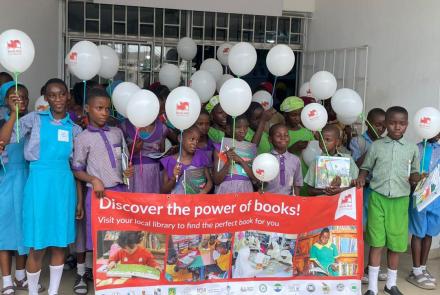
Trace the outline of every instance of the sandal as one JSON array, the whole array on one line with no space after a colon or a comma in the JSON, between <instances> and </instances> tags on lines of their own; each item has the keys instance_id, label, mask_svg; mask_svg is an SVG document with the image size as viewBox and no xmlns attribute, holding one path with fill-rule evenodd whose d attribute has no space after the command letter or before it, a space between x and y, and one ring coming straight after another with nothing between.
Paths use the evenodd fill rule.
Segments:
<instances>
[{"instance_id":1,"label":"sandal","mask_svg":"<svg viewBox=\"0 0 440 295\"><path fill-rule=\"evenodd\" d=\"M16 290L14 286L9 286L7 287L6 287L2 289L1 290L2 293L0 294L5 295L15 295L15 290Z\"/></svg>"},{"instance_id":2,"label":"sandal","mask_svg":"<svg viewBox=\"0 0 440 295\"><path fill-rule=\"evenodd\" d=\"M411 271L409 275L406 279L408 282L422 289L428 290L432 290L436 289L436 285L431 281L423 274L417 275L417 276Z\"/></svg>"},{"instance_id":3,"label":"sandal","mask_svg":"<svg viewBox=\"0 0 440 295\"><path fill-rule=\"evenodd\" d=\"M14 279L14 282L16 290L22 290L27 291L28 289L28 285L26 277L25 279L19 281L16 279ZM39 283L38 287L39 285L38 293L41 293L45 291L46 289L42 286Z\"/></svg>"}]
</instances>

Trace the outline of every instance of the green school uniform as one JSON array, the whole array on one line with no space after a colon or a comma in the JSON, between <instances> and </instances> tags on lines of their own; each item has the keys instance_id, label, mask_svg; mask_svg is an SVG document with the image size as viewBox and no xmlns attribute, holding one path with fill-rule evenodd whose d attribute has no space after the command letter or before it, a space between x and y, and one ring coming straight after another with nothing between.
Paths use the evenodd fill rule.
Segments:
<instances>
[{"instance_id":1,"label":"green school uniform","mask_svg":"<svg viewBox=\"0 0 440 295\"><path fill-rule=\"evenodd\" d=\"M331 265L336 262L336 258L338 257L338 251L336 245L330 242L325 245L318 243L314 243L310 250L310 261L314 261L316 263L325 271L331 276L338 276L338 272L332 270Z\"/></svg>"}]
</instances>

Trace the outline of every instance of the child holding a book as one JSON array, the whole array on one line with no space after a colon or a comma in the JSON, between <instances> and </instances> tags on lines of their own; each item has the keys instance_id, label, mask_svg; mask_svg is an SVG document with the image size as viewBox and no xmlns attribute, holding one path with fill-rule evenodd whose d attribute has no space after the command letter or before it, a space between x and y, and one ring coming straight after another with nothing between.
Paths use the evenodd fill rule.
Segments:
<instances>
[{"instance_id":1,"label":"child holding a book","mask_svg":"<svg viewBox=\"0 0 440 295\"><path fill-rule=\"evenodd\" d=\"M185 185L183 182L184 175L186 170L203 169L203 173L205 181L204 186L200 188L199 194L208 194L212 188L212 181L209 169L211 164L205 152L204 152L196 148L200 137L200 132L197 126L195 125L183 131L183 137L178 139L182 142L182 149L180 154L178 153L161 159L160 161L164 168L163 175L163 184L161 190L162 193L185 194Z\"/></svg>"},{"instance_id":2,"label":"child holding a book","mask_svg":"<svg viewBox=\"0 0 440 295\"><path fill-rule=\"evenodd\" d=\"M326 156L335 157L335 161L329 160L330 169L316 169L319 159L314 159L303 181L307 184L309 194L313 196L322 195L336 195L348 188L342 184L342 178L345 177L345 183L347 186L351 184L352 180L357 179L359 170L354 161L350 155L340 153L337 149L340 143L340 133L338 128L333 125L326 125L322 130L322 138L320 138L319 143L320 147L323 152L320 156ZM338 165L338 157L343 160L348 158L349 160L348 175L337 175L331 180L329 176L335 173L341 173L336 169ZM320 182L325 183L325 187L317 187L317 177L320 177ZM328 151L328 155L324 153Z\"/></svg>"},{"instance_id":3,"label":"child holding a book","mask_svg":"<svg viewBox=\"0 0 440 295\"><path fill-rule=\"evenodd\" d=\"M219 144L215 144L216 150L214 154L214 164L213 179L216 186L216 194L246 192L253 192L253 182L257 182L249 163L251 163L256 154L256 147L254 144L245 142L245 137L249 127L249 124L246 116L242 115L235 118L235 141L229 146L224 144L226 140L223 140L223 146ZM227 118L227 124L226 133L229 137L233 138L233 129L234 125L233 118L229 116ZM251 158L244 159L238 155L239 151ZM232 167L236 165L237 167Z\"/></svg>"},{"instance_id":4,"label":"child holding a book","mask_svg":"<svg viewBox=\"0 0 440 295\"><path fill-rule=\"evenodd\" d=\"M300 159L288 151L287 149L290 139L287 127L283 124L274 124L269 131L269 140L273 148L271 153L277 157L280 165L280 171L278 176L274 179L266 184L265 191L274 193L298 196L303 185L303 178L302 176Z\"/></svg>"},{"instance_id":5,"label":"child holding a book","mask_svg":"<svg viewBox=\"0 0 440 295\"><path fill-rule=\"evenodd\" d=\"M404 137L408 124L408 113L405 108L398 106L387 109L385 121L387 132L387 136L374 142L370 148L361 167L361 171L355 183L358 188L364 186L368 174L372 173L370 184L372 191L369 199L366 240L370 247L368 272L369 278L368 290L365 295L378 295L378 278L382 249L387 246L388 270L388 275L384 291L387 295L402 294L396 285L399 254L406 251L408 240L408 210L411 187L419 181L419 159L417 146L407 141Z\"/></svg>"},{"instance_id":6,"label":"child holding a book","mask_svg":"<svg viewBox=\"0 0 440 295\"><path fill-rule=\"evenodd\" d=\"M413 262L413 267L407 279L411 283L423 289L435 289L437 281L427 269L426 265L432 241L432 236L437 236L440 232L440 198L436 199L425 208L419 212L416 206L413 203L415 198L411 198L409 214L409 230L412 235L411 242L411 246ZM436 136L428 140L426 145L425 156L423 159L424 142L418 143L420 164L424 173L431 173L440 163L440 133Z\"/></svg>"}]
</instances>

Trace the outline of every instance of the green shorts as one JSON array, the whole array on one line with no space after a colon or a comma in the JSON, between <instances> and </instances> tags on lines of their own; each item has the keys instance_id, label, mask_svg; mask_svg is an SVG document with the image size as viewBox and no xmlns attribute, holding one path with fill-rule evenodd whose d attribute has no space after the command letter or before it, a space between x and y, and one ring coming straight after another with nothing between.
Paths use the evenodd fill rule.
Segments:
<instances>
[{"instance_id":1,"label":"green shorts","mask_svg":"<svg viewBox=\"0 0 440 295\"><path fill-rule=\"evenodd\" d=\"M408 215L409 197L388 198L373 190L369 198L368 211L366 238L366 242L373 247L385 247L394 252L404 252L407 250L408 240Z\"/></svg>"}]
</instances>

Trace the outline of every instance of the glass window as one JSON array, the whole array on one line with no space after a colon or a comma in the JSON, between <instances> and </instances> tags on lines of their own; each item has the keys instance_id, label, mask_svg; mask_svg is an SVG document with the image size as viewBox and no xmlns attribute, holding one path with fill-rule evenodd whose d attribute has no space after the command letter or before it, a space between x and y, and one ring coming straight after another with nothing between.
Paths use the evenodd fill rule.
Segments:
<instances>
[{"instance_id":1,"label":"glass window","mask_svg":"<svg viewBox=\"0 0 440 295\"><path fill-rule=\"evenodd\" d=\"M178 60L178 55L177 50L175 47L171 47L165 46L164 49L164 56L163 58L165 62L177 62Z\"/></svg>"},{"instance_id":2,"label":"glass window","mask_svg":"<svg viewBox=\"0 0 440 295\"><path fill-rule=\"evenodd\" d=\"M124 6L119 5L115 5L114 8L114 20L117 21L125 21L125 11L126 7Z\"/></svg>"},{"instance_id":3,"label":"glass window","mask_svg":"<svg viewBox=\"0 0 440 295\"><path fill-rule=\"evenodd\" d=\"M139 66L141 71L149 71L151 68L151 46L144 45L140 45L139 52Z\"/></svg>"},{"instance_id":4,"label":"glass window","mask_svg":"<svg viewBox=\"0 0 440 295\"><path fill-rule=\"evenodd\" d=\"M78 32L83 32L84 28L84 3L82 2L69 2L68 5L68 29L69 31Z\"/></svg>"},{"instance_id":5,"label":"glass window","mask_svg":"<svg viewBox=\"0 0 440 295\"><path fill-rule=\"evenodd\" d=\"M301 33L301 19L299 18L292 18L291 21L291 33Z\"/></svg>"},{"instance_id":6,"label":"glass window","mask_svg":"<svg viewBox=\"0 0 440 295\"><path fill-rule=\"evenodd\" d=\"M288 44L289 40L289 29L290 19L288 18L283 18L283 17L278 19L278 26L277 43L286 44Z\"/></svg>"},{"instance_id":7,"label":"glass window","mask_svg":"<svg viewBox=\"0 0 440 295\"><path fill-rule=\"evenodd\" d=\"M179 10L170 9L166 9L165 12L165 24L174 24L178 25L180 21L180 14Z\"/></svg>"},{"instance_id":8,"label":"glass window","mask_svg":"<svg viewBox=\"0 0 440 295\"><path fill-rule=\"evenodd\" d=\"M243 31L243 40L241 41L248 42L252 42L253 32L251 31Z\"/></svg>"},{"instance_id":9,"label":"glass window","mask_svg":"<svg viewBox=\"0 0 440 295\"><path fill-rule=\"evenodd\" d=\"M266 17L266 31L276 31L276 26L277 18L275 17Z\"/></svg>"},{"instance_id":10,"label":"glass window","mask_svg":"<svg viewBox=\"0 0 440 295\"><path fill-rule=\"evenodd\" d=\"M229 39L232 41L240 41L241 35L241 15L237 14L230 14L229 31Z\"/></svg>"},{"instance_id":11,"label":"glass window","mask_svg":"<svg viewBox=\"0 0 440 295\"><path fill-rule=\"evenodd\" d=\"M165 26L165 38L179 38L179 28L176 26Z\"/></svg>"},{"instance_id":12,"label":"glass window","mask_svg":"<svg viewBox=\"0 0 440 295\"><path fill-rule=\"evenodd\" d=\"M193 28L193 39L202 40L203 34L203 28Z\"/></svg>"},{"instance_id":13,"label":"glass window","mask_svg":"<svg viewBox=\"0 0 440 295\"><path fill-rule=\"evenodd\" d=\"M154 49L154 70L156 71L160 70L161 65L162 61L161 56L162 51L162 47L160 46L155 46Z\"/></svg>"},{"instance_id":14,"label":"glass window","mask_svg":"<svg viewBox=\"0 0 440 295\"><path fill-rule=\"evenodd\" d=\"M117 35L125 35L125 23L116 23L115 21L114 26L114 34Z\"/></svg>"},{"instance_id":15,"label":"glass window","mask_svg":"<svg viewBox=\"0 0 440 295\"><path fill-rule=\"evenodd\" d=\"M99 19L99 4L91 3L87 3L86 8L86 18L91 19Z\"/></svg>"},{"instance_id":16,"label":"glass window","mask_svg":"<svg viewBox=\"0 0 440 295\"><path fill-rule=\"evenodd\" d=\"M215 47L213 46L206 46L205 44L204 49L204 58L205 60L209 58L216 58L216 54Z\"/></svg>"},{"instance_id":17,"label":"glass window","mask_svg":"<svg viewBox=\"0 0 440 295\"><path fill-rule=\"evenodd\" d=\"M152 8L140 7L140 22L145 23L154 23L154 8Z\"/></svg>"},{"instance_id":18,"label":"glass window","mask_svg":"<svg viewBox=\"0 0 440 295\"><path fill-rule=\"evenodd\" d=\"M87 20L86 23L86 32L89 33L99 33L99 22L97 21L91 20Z\"/></svg>"},{"instance_id":19,"label":"glass window","mask_svg":"<svg viewBox=\"0 0 440 295\"><path fill-rule=\"evenodd\" d=\"M154 25L150 24L140 24L140 35L144 37L153 37L154 35Z\"/></svg>"},{"instance_id":20,"label":"glass window","mask_svg":"<svg viewBox=\"0 0 440 295\"><path fill-rule=\"evenodd\" d=\"M214 40L215 21L215 13L211 12L206 12L205 15L205 39L208 40Z\"/></svg>"},{"instance_id":21,"label":"glass window","mask_svg":"<svg viewBox=\"0 0 440 295\"><path fill-rule=\"evenodd\" d=\"M255 42L263 43L264 42L265 32L265 17L263 16L256 16L255 19Z\"/></svg>"},{"instance_id":22,"label":"glass window","mask_svg":"<svg viewBox=\"0 0 440 295\"><path fill-rule=\"evenodd\" d=\"M217 27L222 27L227 28L228 26L228 15L225 13L217 13Z\"/></svg>"},{"instance_id":23,"label":"glass window","mask_svg":"<svg viewBox=\"0 0 440 295\"><path fill-rule=\"evenodd\" d=\"M254 17L251 15L243 15L243 29L252 30L253 30L253 25Z\"/></svg>"},{"instance_id":24,"label":"glass window","mask_svg":"<svg viewBox=\"0 0 440 295\"><path fill-rule=\"evenodd\" d=\"M127 35L138 35L138 7L129 6L127 9Z\"/></svg>"},{"instance_id":25,"label":"glass window","mask_svg":"<svg viewBox=\"0 0 440 295\"><path fill-rule=\"evenodd\" d=\"M161 38L163 37L163 9L160 9L156 8L155 11L156 18L155 25L155 36Z\"/></svg>"},{"instance_id":26,"label":"glass window","mask_svg":"<svg viewBox=\"0 0 440 295\"><path fill-rule=\"evenodd\" d=\"M227 30L225 29L217 29L216 34L216 40L221 41L226 41L227 34Z\"/></svg>"},{"instance_id":27,"label":"glass window","mask_svg":"<svg viewBox=\"0 0 440 295\"><path fill-rule=\"evenodd\" d=\"M181 21L180 25L181 27L180 36L178 37L182 38L188 35L187 32L187 11L181 11Z\"/></svg>"},{"instance_id":28,"label":"glass window","mask_svg":"<svg viewBox=\"0 0 440 295\"><path fill-rule=\"evenodd\" d=\"M193 13L193 25L198 26L203 26L203 12L195 11Z\"/></svg>"},{"instance_id":29,"label":"glass window","mask_svg":"<svg viewBox=\"0 0 440 295\"><path fill-rule=\"evenodd\" d=\"M101 9L100 28L101 34L112 34L112 6L110 5L101 5Z\"/></svg>"}]
</instances>

